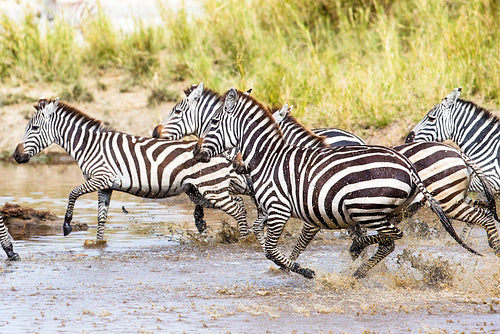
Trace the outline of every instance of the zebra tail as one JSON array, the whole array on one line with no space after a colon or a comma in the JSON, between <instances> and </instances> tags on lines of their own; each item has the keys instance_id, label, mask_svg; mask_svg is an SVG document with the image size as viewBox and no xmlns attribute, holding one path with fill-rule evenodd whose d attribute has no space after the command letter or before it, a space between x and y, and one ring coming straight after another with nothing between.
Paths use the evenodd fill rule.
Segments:
<instances>
[{"instance_id":1,"label":"zebra tail","mask_svg":"<svg viewBox=\"0 0 500 334\"><path fill-rule=\"evenodd\" d=\"M433 197L425 187L417 173L413 165L410 163L411 174L413 181L422 193L428 202L432 211L439 217L440 221L445 229L451 236L458 243L467 250L472 253L478 255L482 255L476 251L466 244L457 234L452 225L450 221L437 201Z\"/></svg>"},{"instance_id":2,"label":"zebra tail","mask_svg":"<svg viewBox=\"0 0 500 334\"><path fill-rule=\"evenodd\" d=\"M487 199L487 205L489 210L493 213L495 220L499 221L496 208L496 203L495 198L493 194L491 183L490 183L480 167L471 159L465 154L461 151L459 151L463 159L468 167L475 173L483 187L484 193Z\"/></svg>"}]
</instances>

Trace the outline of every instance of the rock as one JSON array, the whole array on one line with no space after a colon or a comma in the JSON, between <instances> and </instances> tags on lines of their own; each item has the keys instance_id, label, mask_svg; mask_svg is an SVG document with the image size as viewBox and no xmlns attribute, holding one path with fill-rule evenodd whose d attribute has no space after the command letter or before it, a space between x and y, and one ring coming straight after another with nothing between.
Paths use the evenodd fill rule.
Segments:
<instances>
[{"instance_id":1,"label":"rock","mask_svg":"<svg viewBox=\"0 0 500 334\"><path fill-rule=\"evenodd\" d=\"M28 238L34 235L47 235L62 234L62 224L65 221L49 211L41 211L11 203L5 203L5 205L0 212L4 219L5 224L14 239L23 239ZM73 231L77 231L88 230L88 225L84 223L72 222Z\"/></svg>"}]
</instances>

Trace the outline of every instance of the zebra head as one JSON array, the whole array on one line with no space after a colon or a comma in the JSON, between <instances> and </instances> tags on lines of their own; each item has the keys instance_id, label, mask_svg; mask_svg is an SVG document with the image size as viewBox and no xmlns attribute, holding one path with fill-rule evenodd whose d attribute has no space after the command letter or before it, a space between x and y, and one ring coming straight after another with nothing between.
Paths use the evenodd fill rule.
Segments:
<instances>
[{"instance_id":1,"label":"zebra head","mask_svg":"<svg viewBox=\"0 0 500 334\"><path fill-rule=\"evenodd\" d=\"M203 82L197 85L193 85L189 88L185 90L186 97L174 106L166 117L154 129L152 136L156 138L165 138L171 140L178 140L185 136L196 132L196 122L197 122L195 110L196 106L204 91Z\"/></svg>"},{"instance_id":2,"label":"zebra head","mask_svg":"<svg viewBox=\"0 0 500 334\"><path fill-rule=\"evenodd\" d=\"M407 143L415 141L443 141L450 138L453 128L453 117L452 113L454 106L460 95L461 88L455 88L450 94L443 99L440 103L430 110L427 114L413 129L408 135L405 141Z\"/></svg>"},{"instance_id":3,"label":"zebra head","mask_svg":"<svg viewBox=\"0 0 500 334\"><path fill-rule=\"evenodd\" d=\"M37 154L55 141L55 135L51 127L52 120L54 113L58 108L59 98L52 100L48 100L44 98L40 98L37 104L34 105L36 112L26 126L24 134L17 146L13 155L14 159L19 163L27 163L31 157Z\"/></svg>"},{"instance_id":4,"label":"zebra head","mask_svg":"<svg viewBox=\"0 0 500 334\"><path fill-rule=\"evenodd\" d=\"M215 156L232 148L237 147L238 141L236 137L234 136L236 127L234 122L238 122L234 112L237 109L239 93L235 88L231 88L224 96L224 105L216 112L211 120L211 126L202 138L198 142L193 151L194 156L197 161L206 162L210 161L211 157Z\"/></svg>"}]
</instances>

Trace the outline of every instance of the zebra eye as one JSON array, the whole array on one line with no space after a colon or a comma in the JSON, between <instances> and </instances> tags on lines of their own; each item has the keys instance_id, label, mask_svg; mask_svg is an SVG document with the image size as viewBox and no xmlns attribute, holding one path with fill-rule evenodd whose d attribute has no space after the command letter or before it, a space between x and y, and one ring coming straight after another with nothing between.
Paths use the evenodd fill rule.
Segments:
<instances>
[{"instance_id":1,"label":"zebra eye","mask_svg":"<svg viewBox=\"0 0 500 334\"><path fill-rule=\"evenodd\" d=\"M182 113L182 110L180 109L176 109L175 111L175 115L176 113L177 115Z\"/></svg>"},{"instance_id":2,"label":"zebra eye","mask_svg":"<svg viewBox=\"0 0 500 334\"><path fill-rule=\"evenodd\" d=\"M39 125L33 125L32 128L33 131L39 131Z\"/></svg>"},{"instance_id":3,"label":"zebra eye","mask_svg":"<svg viewBox=\"0 0 500 334\"><path fill-rule=\"evenodd\" d=\"M217 125L219 123L219 119L215 119L215 118L211 120L211 124L213 125Z\"/></svg>"}]
</instances>

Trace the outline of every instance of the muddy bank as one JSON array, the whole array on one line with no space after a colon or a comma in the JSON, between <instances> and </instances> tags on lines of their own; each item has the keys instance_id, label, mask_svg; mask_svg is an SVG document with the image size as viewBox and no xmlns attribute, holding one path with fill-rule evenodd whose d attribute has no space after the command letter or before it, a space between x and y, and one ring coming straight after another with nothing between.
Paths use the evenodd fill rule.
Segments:
<instances>
[{"instance_id":1,"label":"muddy bank","mask_svg":"<svg viewBox=\"0 0 500 334\"><path fill-rule=\"evenodd\" d=\"M61 233L64 219L49 211L36 210L32 208L10 203L7 202L0 211L0 213L4 219L5 224L9 231L9 232L14 239L26 239L38 235L51 235ZM84 231L88 229L88 225L84 223L74 222L72 225L74 231Z\"/></svg>"}]
</instances>

